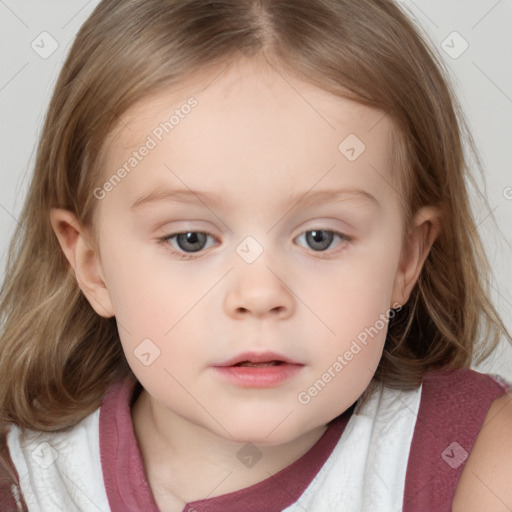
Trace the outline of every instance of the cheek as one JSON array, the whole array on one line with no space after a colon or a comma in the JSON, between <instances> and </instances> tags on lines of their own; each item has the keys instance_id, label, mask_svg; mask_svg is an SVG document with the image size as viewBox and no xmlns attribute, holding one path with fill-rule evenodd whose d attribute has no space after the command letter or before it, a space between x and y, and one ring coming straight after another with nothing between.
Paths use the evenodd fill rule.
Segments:
<instances>
[{"instance_id":1,"label":"cheek","mask_svg":"<svg viewBox=\"0 0 512 512\"><path fill-rule=\"evenodd\" d=\"M202 349L201 340L204 340L204 323L200 317L206 306L201 299L219 278L214 275L195 277L188 272L180 272L180 265L170 266L165 257L154 257L161 251L152 247L144 247L139 243L132 246L125 242L121 249L116 243L114 238L105 239L103 266L109 292L113 304L120 337L127 359L135 373L137 368L144 372L144 362L158 356L151 368L150 373L164 368L181 370L185 368L184 364Z\"/></svg>"},{"instance_id":2,"label":"cheek","mask_svg":"<svg viewBox=\"0 0 512 512\"><path fill-rule=\"evenodd\" d=\"M323 322L312 320L316 328L311 328L305 339L317 339L315 346L317 364L309 378L310 387L302 390L306 393L305 402L309 399L320 412L324 406L328 410L333 407L340 412L358 398L372 379L380 361L389 323L392 291L399 256L398 250L378 251L386 236L378 240L341 261L338 269L321 279L312 280L309 284L308 305Z\"/></svg>"},{"instance_id":3,"label":"cheek","mask_svg":"<svg viewBox=\"0 0 512 512\"><path fill-rule=\"evenodd\" d=\"M169 316L175 310L173 302L183 299L183 288L179 273L175 273L170 280L169 273L164 264L165 258L154 258L160 250L155 243L143 243L130 233L123 234L122 229L112 230L115 234L105 233L102 243L102 263L109 293L114 306L116 317L121 323L125 324L128 330L135 330L141 322L148 322L148 327L154 326L155 331L172 325L174 318Z\"/></svg>"},{"instance_id":4,"label":"cheek","mask_svg":"<svg viewBox=\"0 0 512 512\"><path fill-rule=\"evenodd\" d=\"M372 380L381 358L389 323L390 311L387 305L387 295L378 298L369 293L362 293L360 298L345 302L345 308L337 311L337 316L331 323L335 333L321 335L318 343L315 347L314 363L304 385L297 396L298 403L308 408L307 412L311 418L323 418L328 410L329 420L340 414L356 401Z\"/></svg>"},{"instance_id":5,"label":"cheek","mask_svg":"<svg viewBox=\"0 0 512 512\"><path fill-rule=\"evenodd\" d=\"M398 255L390 253L383 255L370 247L366 250L360 251L341 261L337 269L324 275L316 275L311 279L303 280L304 297L307 297L308 305L312 311L323 322L316 322L318 328L324 330L324 336L328 339L329 332L335 345L338 340L349 340L353 339L366 329L370 329L376 325L382 332L381 317L389 313L396 270Z\"/></svg>"}]
</instances>

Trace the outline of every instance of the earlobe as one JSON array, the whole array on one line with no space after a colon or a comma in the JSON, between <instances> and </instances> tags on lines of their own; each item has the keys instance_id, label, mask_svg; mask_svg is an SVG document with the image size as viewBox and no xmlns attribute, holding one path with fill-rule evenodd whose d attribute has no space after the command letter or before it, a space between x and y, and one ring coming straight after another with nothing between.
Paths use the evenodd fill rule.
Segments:
<instances>
[{"instance_id":1,"label":"earlobe","mask_svg":"<svg viewBox=\"0 0 512 512\"><path fill-rule=\"evenodd\" d=\"M51 224L64 254L74 272L78 285L95 311L101 316L107 318L114 316L114 308L102 274L101 263L96 249L90 245L87 229L83 227L73 213L65 209L53 208L50 213Z\"/></svg>"},{"instance_id":2,"label":"earlobe","mask_svg":"<svg viewBox=\"0 0 512 512\"><path fill-rule=\"evenodd\" d=\"M403 248L395 279L392 296L392 303L397 302L403 305L407 302L414 287L419 277L425 261L430 251L431 247L441 230L441 212L439 208L432 206L426 206L418 210L414 218L413 225L407 237L407 241Z\"/></svg>"}]
</instances>

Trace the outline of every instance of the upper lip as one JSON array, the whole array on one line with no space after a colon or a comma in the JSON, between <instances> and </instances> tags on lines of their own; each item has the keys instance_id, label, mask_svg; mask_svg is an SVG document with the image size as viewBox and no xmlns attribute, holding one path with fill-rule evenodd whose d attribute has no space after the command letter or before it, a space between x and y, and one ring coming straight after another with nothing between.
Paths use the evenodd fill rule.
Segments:
<instances>
[{"instance_id":1,"label":"upper lip","mask_svg":"<svg viewBox=\"0 0 512 512\"><path fill-rule=\"evenodd\" d=\"M248 351L239 354L227 360L213 365L214 366L224 367L225 366L232 366L242 362L247 361L254 363L275 361L279 361L291 364L302 364L283 355L274 352L268 351L263 352Z\"/></svg>"}]
</instances>

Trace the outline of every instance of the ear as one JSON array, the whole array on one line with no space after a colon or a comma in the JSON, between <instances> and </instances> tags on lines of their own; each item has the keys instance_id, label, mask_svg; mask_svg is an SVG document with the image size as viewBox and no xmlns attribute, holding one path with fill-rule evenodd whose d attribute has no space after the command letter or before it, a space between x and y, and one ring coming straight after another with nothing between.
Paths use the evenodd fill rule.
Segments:
<instances>
[{"instance_id":1,"label":"ear","mask_svg":"<svg viewBox=\"0 0 512 512\"><path fill-rule=\"evenodd\" d=\"M104 278L98 251L92 246L90 233L83 227L73 213L65 209L53 208L50 213L50 221L62 249L75 274L78 285L95 311L101 316L107 318L114 316L114 308Z\"/></svg>"},{"instance_id":2,"label":"ear","mask_svg":"<svg viewBox=\"0 0 512 512\"><path fill-rule=\"evenodd\" d=\"M427 206L419 209L416 214L413 221L413 226L408 235L402 251L394 282L391 303L394 305L398 304L403 305L407 302L420 274L431 247L441 230L441 210L433 206Z\"/></svg>"}]
</instances>

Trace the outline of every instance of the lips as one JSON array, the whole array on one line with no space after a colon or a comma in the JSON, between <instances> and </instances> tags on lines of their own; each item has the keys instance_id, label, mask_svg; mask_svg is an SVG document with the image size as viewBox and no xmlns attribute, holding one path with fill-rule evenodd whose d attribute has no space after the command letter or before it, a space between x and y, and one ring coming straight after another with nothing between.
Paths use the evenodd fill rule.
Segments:
<instances>
[{"instance_id":1,"label":"lips","mask_svg":"<svg viewBox=\"0 0 512 512\"><path fill-rule=\"evenodd\" d=\"M295 361L283 355L268 351L264 352L256 352L252 351L239 354L231 359L215 364L212 368L217 376L232 385L244 388L275 388L293 379L300 374L305 365Z\"/></svg>"},{"instance_id":2,"label":"lips","mask_svg":"<svg viewBox=\"0 0 512 512\"><path fill-rule=\"evenodd\" d=\"M266 351L266 352L253 352L245 352L237 355L230 359L213 365L213 366L218 367L238 366L239 367L259 367L278 366L284 364L288 364L301 365L298 362L278 353Z\"/></svg>"}]
</instances>

